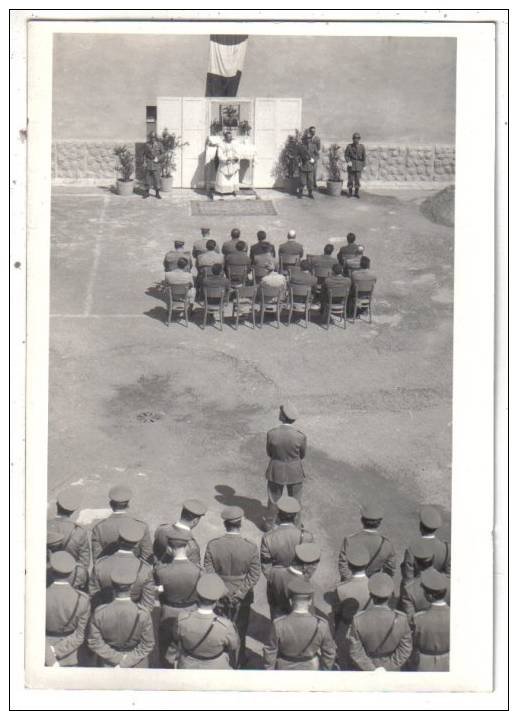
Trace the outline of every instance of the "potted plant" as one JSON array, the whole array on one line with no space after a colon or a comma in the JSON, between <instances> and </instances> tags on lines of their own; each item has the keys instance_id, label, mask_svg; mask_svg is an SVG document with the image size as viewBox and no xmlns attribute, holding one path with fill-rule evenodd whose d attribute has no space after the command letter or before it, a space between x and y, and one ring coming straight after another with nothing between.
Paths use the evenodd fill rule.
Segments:
<instances>
[{"instance_id":1,"label":"potted plant","mask_svg":"<svg viewBox=\"0 0 518 711\"><path fill-rule=\"evenodd\" d=\"M133 177L135 166L134 159L134 155L126 145L124 145L115 147L114 154L117 159L116 169L121 176L117 179L117 192L119 195L126 196L133 194L134 182Z\"/></svg>"},{"instance_id":2,"label":"potted plant","mask_svg":"<svg viewBox=\"0 0 518 711\"><path fill-rule=\"evenodd\" d=\"M181 142L181 138L177 137L175 133L169 133L167 128L164 128L161 138L163 153L161 165L161 187L162 191L167 192L171 191L173 183L173 174L176 169L175 155L177 150L188 144L187 142Z\"/></svg>"},{"instance_id":3,"label":"potted plant","mask_svg":"<svg viewBox=\"0 0 518 711\"><path fill-rule=\"evenodd\" d=\"M327 193L333 196L340 196L342 191L343 184L342 173L343 160L340 156L341 147L337 144L333 143L327 149L323 163L328 173L327 186Z\"/></svg>"},{"instance_id":4,"label":"potted plant","mask_svg":"<svg viewBox=\"0 0 518 711\"><path fill-rule=\"evenodd\" d=\"M239 134L240 135L244 137L245 142L248 142L248 139L250 135L252 128L248 121L244 120L240 122L238 126Z\"/></svg>"},{"instance_id":5,"label":"potted plant","mask_svg":"<svg viewBox=\"0 0 518 711\"><path fill-rule=\"evenodd\" d=\"M300 181L299 168L297 154L297 147L302 141L300 131L296 130L295 134L289 135L281 151L276 168L277 177L282 177L284 184L284 188L291 194L296 194Z\"/></svg>"},{"instance_id":6,"label":"potted plant","mask_svg":"<svg viewBox=\"0 0 518 711\"><path fill-rule=\"evenodd\" d=\"M221 133L223 128L221 120L215 119L211 121L210 128L210 134L213 135L217 135Z\"/></svg>"}]
</instances>

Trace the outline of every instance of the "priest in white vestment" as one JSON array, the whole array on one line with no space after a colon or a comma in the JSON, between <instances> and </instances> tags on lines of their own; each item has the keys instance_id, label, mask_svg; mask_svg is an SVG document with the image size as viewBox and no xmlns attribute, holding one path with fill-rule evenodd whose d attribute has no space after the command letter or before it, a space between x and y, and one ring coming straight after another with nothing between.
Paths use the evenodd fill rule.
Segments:
<instances>
[{"instance_id":1,"label":"priest in white vestment","mask_svg":"<svg viewBox=\"0 0 518 711\"><path fill-rule=\"evenodd\" d=\"M224 139L217 149L218 165L215 184L215 192L221 194L232 194L237 195L239 188L239 180L240 160L238 151L232 140L232 135L231 131L224 132Z\"/></svg>"}]
</instances>

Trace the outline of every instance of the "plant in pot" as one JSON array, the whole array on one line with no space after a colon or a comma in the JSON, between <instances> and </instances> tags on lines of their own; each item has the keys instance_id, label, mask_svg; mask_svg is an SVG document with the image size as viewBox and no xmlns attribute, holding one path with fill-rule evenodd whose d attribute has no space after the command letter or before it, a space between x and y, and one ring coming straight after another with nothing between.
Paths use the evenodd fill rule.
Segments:
<instances>
[{"instance_id":1,"label":"plant in pot","mask_svg":"<svg viewBox=\"0 0 518 711\"><path fill-rule=\"evenodd\" d=\"M217 135L221 133L223 128L221 120L215 119L211 121L210 128L210 134L213 135Z\"/></svg>"},{"instance_id":2,"label":"plant in pot","mask_svg":"<svg viewBox=\"0 0 518 711\"><path fill-rule=\"evenodd\" d=\"M340 155L341 147L337 144L333 142L327 149L323 163L328 173L327 184L327 193L334 196L340 196L342 191L343 183L342 175L343 161Z\"/></svg>"},{"instance_id":3,"label":"plant in pot","mask_svg":"<svg viewBox=\"0 0 518 711\"><path fill-rule=\"evenodd\" d=\"M126 145L125 145L115 147L114 154L117 159L116 169L120 176L117 180L117 194L127 196L133 194L134 182L133 176L135 168L135 159L134 155Z\"/></svg>"},{"instance_id":4,"label":"plant in pot","mask_svg":"<svg viewBox=\"0 0 518 711\"><path fill-rule=\"evenodd\" d=\"M300 181L297 148L302 141L302 137L300 131L296 130L295 134L289 135L280 153L279 158L274 170L276 177L283 179L285 189L291 194L296 194L298 186Z\"/></svg>"},{"instance_id":5,"label":"plant in pot","mask_svg":"<svg viewBox=\"0 0 518 711\"><path fill-rule=\"evenodd\" d=\"M245 141L247 141L250 135L252 128L250 124L247 120L244 120L239 123L238 129L239 131L239 135L245 137Z\"/></svg>"},{"instance_id":6,"label":"plant in pot","mask_svg":"<svg viewBox=\"0 0 518 711\"><path fill-rule=\"evenodd\" d=\"M175 159L177 150L188 144L187 142L182 142L180 137L177 137L175 133L169 133L167 128L164 128L161 138L163 153L161 164L161 187L162 191L167 192L171 191L173 183L173 174L176 170L176 164Z\"/></svg>"}]
</instances>

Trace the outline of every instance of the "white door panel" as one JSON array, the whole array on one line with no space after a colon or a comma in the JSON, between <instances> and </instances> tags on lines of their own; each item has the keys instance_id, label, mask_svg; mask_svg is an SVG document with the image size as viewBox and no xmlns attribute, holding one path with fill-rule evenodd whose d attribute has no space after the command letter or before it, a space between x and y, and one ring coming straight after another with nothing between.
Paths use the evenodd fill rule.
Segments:
<instances>
[{"instance_id":1,"label":"white door panel","mask_svg":"<svg viewBox=\"0 0 518 711\"><path fill-rule=\"evenodd\" d=\"M301 98L255 98L255 116L254 139L257 151L254 167L254 186L259 188L270 187L279 182L279 177L276 173L276 167L280 153L288 136L301 128Z\"/></svg>"}]
</instances>

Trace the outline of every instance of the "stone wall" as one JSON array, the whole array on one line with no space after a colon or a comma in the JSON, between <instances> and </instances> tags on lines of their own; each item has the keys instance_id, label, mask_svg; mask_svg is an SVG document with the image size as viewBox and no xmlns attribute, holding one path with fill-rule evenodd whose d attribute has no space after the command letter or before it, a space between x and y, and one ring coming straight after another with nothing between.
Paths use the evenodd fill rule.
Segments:
<instances>
[{"instance_id":1,"label":"stone wall","mask_svg":"<svg viewBox=\"0 0 518 711\"><path fill-rule=\"evenodd\" d=\"M393 145L366 145L367 155L367 164L363 174L364 184L406 186L414 185L424 187L434 183L450 184L454 182L455 170L455 148L451 145L419 145L413 146ZM55 183L81 183L111 181L115 180L115 159L113 155L114 142L102 141L67 141L55 141L52 146L52 178ZM138 156L142 148L142 144L128 143ZM319 178L325 181L325 169L320 165ZM137 178L141 178L141 170L137 167ZM322 157L325 161L325 142ZM343 141L340 145L345 146L347 142Z\"/></svg>"}]
</instances>

